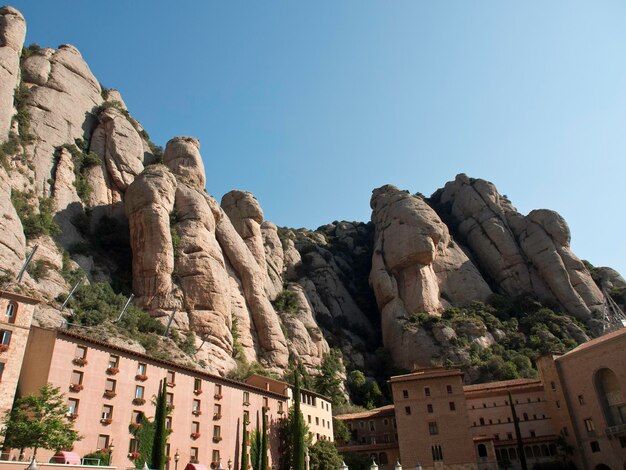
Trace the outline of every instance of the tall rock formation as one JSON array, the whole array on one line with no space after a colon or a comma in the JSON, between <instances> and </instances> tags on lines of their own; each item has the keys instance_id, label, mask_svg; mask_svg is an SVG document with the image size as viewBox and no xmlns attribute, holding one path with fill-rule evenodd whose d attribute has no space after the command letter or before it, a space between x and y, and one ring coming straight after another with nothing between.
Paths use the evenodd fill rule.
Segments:
<instances>
[{"instance_id":1,"label":"tall rock formation","mask_svg":"<svg viewBox=\"0 0 626 470\"><path fill-rule=\"evenodd\" d=\"M14 91L20 80L20 57L26 33L26 24L24 18L20 12L14 8L9 6L0 8L0 143L5 141L12 126L12 119L14 112L13 100L14 96Z\"/></svg>"}]
</instances>

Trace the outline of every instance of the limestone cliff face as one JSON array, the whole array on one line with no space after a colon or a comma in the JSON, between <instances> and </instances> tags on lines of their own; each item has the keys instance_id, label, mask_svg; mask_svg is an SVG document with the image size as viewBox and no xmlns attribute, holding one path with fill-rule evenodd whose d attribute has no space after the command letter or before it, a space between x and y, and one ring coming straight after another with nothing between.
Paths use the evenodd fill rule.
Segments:
<instances>
[{"instance_id":1,"label":"limestone cliff face","mask_svg":"<svg viewBox=\"0 0 626 470\"><path fill-rule=\"evenodd\" d=\"M583 321L591 335L601 331L604 294L598 286L626 302L626 282L614 270L586 265L569 249L570 235L566 222L556 213L542 208L523 216L490 182L459 175L428 199L388 185L373 190L371 222L334 222L314 230L282 228L265 219L261 205L250 192L234 190L224 195L220 204L206 192L205 166L212 162L200 156L200 143L193 137L173 137L161 157L116 90L103 90L77 49L67 44L56 49L29 47L22 53L26 24L20 13L11 7L0 8L0 143L13 138L0 167L0 274L3 282L14 278L29 251L39 245L33 269L20 286L48 301L40 315L41 324L60 325L57 297L70 289L67 273L80 267L88 280L122 284L136 295L136 305L164 323L175 308L174 330L196 333L196 352L185 353L197 366L225 374L238 363L258 361L265 369L281 374L295 358L314 374L331 347L340 349L349 367L367 370L377 359L376 349L385 347L398 367L429 366L433 360L470 363L469 349L457 347L460 341L487 350L505 342L512 331L510 323L451 317L449 311L488 301L496 294L511 299L523 296L557 308L563 338L543 329L532 335L547 342L561 340L585 341L589 337L570 317ZM32 231L32 219L41 213L47 225L52 218L60 230ZM429 330L412 320L419 317L434 320Z\"/></svg>"}]
</instances>

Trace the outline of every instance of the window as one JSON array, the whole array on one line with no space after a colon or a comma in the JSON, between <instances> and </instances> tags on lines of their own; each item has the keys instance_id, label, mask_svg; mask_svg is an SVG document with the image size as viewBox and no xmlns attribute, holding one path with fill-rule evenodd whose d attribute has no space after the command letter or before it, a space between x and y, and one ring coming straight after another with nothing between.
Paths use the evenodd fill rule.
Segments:
<instances>
[{"instance_id":1,"label":"window","mask_svg":"<svg viewBox=\"0 0 626 470\"><path fill-rule=\"evenodd\" d=\"M221 416L221 405L219 404L214 404L214 415L217 416ZM247 413L247 409L244 413L245 416Z\"/></svg>"},{"instance_id":2,"label":"window","mask_svg":"<svg viewBox=\"0 0 626 470\"><path fill-rule=\"evenodd\" d=\"M101 419L105 420L106 419L112 419L113 415L113 406L109 405L103 405L101 413Z\"/></svg>"},{"instance_id":3,"label":"window","mask_svg":"<svg viewBox=\"0 0 626 470\"><path fill-rule=\"evenodd\" d=\"M452 387L451 385L447 385L446 388L448 394L452 394Z\"/></svg>"},{"instance_id":4,"label":"window","mask_svg":"<svg viewBox=\"0 0 626 470\"><path fill-rule=\"evenodd\" d=\"M376 444L376 438L375 436L371 436L370 439L370 444Z\"/></svg>"},{"instance_id":5,"label":"window","mask_svg":"<svg viewBox=\"0 0 626 470\"><path fill-rule=\"evenodd\" d=\"M431 404L427 404L427 412L429 413L433 413L433 405Z\"/></svg>"},{"instance_id":6,"label":"window","mask_svg":"<svg viewBox=\"0 0 626 470\"><path fill-rule=\"evenodd\" d=\"M560 401L558 400L556 400L556 407L559 408L560 408Z\"/></svg>"},{"instance_id":7,"label":"window","mask_svg":"<svg viewBox=\"0 0 626 470\"><path fill-rule=\"evenodd\" d=\"M482 416L479 420L481 426L484 425L485 425L485 421L483 417Z\"/></svg>"},{"instance_id":8,"label":"window","mask_svg":"<svg viewBox=\"0 0 626 470\"><path fill-rule=\"evenodd\" d=\"M608 426L613 426L626 424L626 401L618 378L614 371L607 368L602 368L596 374L594 380L600 404Z\"/></svg>"},{"instance_id":9,"label":"window","mask_svg":"<svg viewBox=\"0 0 626 470\"><path fill-rule=\"evenodd\" d=\"M246 410L244 412L244 420L246 423L250 423L249 412L250 411Z\"/></svg>"},{"instance_id":10,"label":"window","mask_svg":"<svg viewBox=\"0 0 626 470\"><path fill-rule=\"evenodd\" d=\"M135 394L135 398L139 399L143 399L144 397L144 390L145 390L143 386L138 386L140 385L136 386Z\"/></svg>"},{"instance_id":11,"label":"window","mask_svg":"<svg viewBox=\"0 0 626 470\"><path fill-rule=\"evenodd\" d=\"M139 444L137 439L131 438L130 440L128 452L131 453L133 453L138 452Z\"/></svg>"},{"instance_id":12,"label":"window","mask_svg":"<svg viewBox=\"0 0 626 470\"><path fill-rule=\"evenodd\" d=\"M563 427L562 431L564 436L568 437L567 436L569 435L568 430L568 428L567 427Z\"/></svg>"},{"instance_id":13,"label":"window","mask_svg":"<svg viewBox=\"0 0 626 470\"><path fill-rule=\"evenodd\" d=\"M72 415L78 413L79 404L79 400L74 398L69 398L68 401L68 413Z\"/></svg>"},{"instance_id":14,"label":"window","mask_svg":"<svg viewBox=\"0 0 626 470\"><path fill-rule=\"evenodd\" d=\"M524 421L527 421L529 418L527 413L525 412L524 411L523 416Z\"/></svg>"},{"instance_id":15,"label":"window","mask_svg":"<svg viewBox=\"0 0 626 470\"><path fill-rule=\"evenodd\" d=\"M594 453L600 452L600 447L598 442L596 441L591 441L590 443L591 451Z\"/></svg>"},{"instance_id":16,"label":"window","mask_svg":"<svg viewBox=\"0 0 626 470\"><path fill-rule=\"evenodd\" d=\"M216 384L215 387L215 394L220 395L222 394L222 386L220 384Z\"/></svg>"},{"instance_id":17,"label":"window","mask_svg":"<svg viewBox=\"0 0 626 470\"><path fill-rule=\"evenodd\" d=\"M319 417L317 417L315 418L316 424L318 427L319 425Z\"/></svg>"},{"instance_id":18,"label":"window","mask_svg":"<svg viewBox=\"0 0 626 470\"><path fill-rule=\"evenodd\" d=\"M588 432L592 432L595 431L595 426L592 419L590 418L588 418L584 420L585 427Z\"/></svg>"},{"instance_id":19,"label":"window","mask_svg":"<svg viewBox=\"0 0 626 470\"><path fill-rule=\"evenodd\" d=\"M375 431L375 424L373 420L370 420L369 423L369 430L371 431Z\"/></svg>"},{"instance_id":20,"label":"window","mask_svg":"<svg viewBox=\"0 0 626 470\"><path fill-rule=\"evenodd\" d=\"M278 403L278 413L281 414L284 412L283 409L283 403L284 402L280 401Z\"/></svg>"},{"instance_id":21,"label":"window","mask_svg":"<svg viewBox=\"0 0 626 470\"><path fill-rule=\"evenodd\" d=\"M81 371L73 370L72 373L71 378L71 382L69 383L76 385L81 385L83 381L83 374Z\"/></svg>"},{"instance_id":22,"label":"window","mask_svg":"<svg viewBox=\"0 0 626 470\"><path fill-rule=\"evenodd\" d=\"M17 310L17 306L14 302L10 302L7 306L5 312L5 321L9 323L14 324L15 322Z\"/></svg>"},{"instance_id":23,"label":"window","mask_svg":"<svg viewBox=\"0 0 626 470\"><path fill-rule=\"evenodd\" d=\"M494 434L494 438L496 441L500 440L499 434L497 433Z\"/></svg>"},{"instance_id":24,"label":"window","mask_svg":"<svg viewBox=\"0 0 626 470\"><path fill-rule=\"evenodd\" d=\"M554 381L551 381L550 383L551 389L552 391L556 391L556 385Z\"/></svg>"},{"instance_id":25,"label":"window","mask_svg":"<svg viewBox=\"0 0 626 470\"><path fill-rule=\"evenodd\" d=\"M455 402L449 402L449 408L451 411L455 411L456 407L455 409Z\"/></svg>"},{"instance_id":26,"label":"window","mask_svg":"<svg viewBox=\"0 0 626 470\"><path fill-rule=\"evenodd\" d=\"M530 437L536 437L536 432L534 430L530 430Z\"/></svg>"},{"instance_id":27,"label":"window","mask_svg":"<svg viewBox=\"0 0 626 470\"><path fill-rule=\"evenodd\" d=\"M109 445L109 435L102 435L102 434L98 436L96 451L97 450L108 449Z\"/></svg>"},{"instance_id":28,"label":"window","mask_svg":"<svg viewBox=\"0 0 626 470\"><path fill-rule=\"evenodd\" d=\"M430 388L428 387L424 387L424 392L425 396L429 396L431 395Z\"/></svg>"},{"instance_id":29,"label":"window","mask_svg":"<svg viewBox=\"0 0 626 470\"><path fill-rule=\"evenodd\" d=\"M436 422L429 422L428 424L429 434L432 435L437 435L438 433L438 427Z\"/></svg>"},{"instance_id":30,"label":"window","mask_svg":"<svg viewBox=\"0 0 626 470\"><path fill-rule=\"evenodd\" d=\"M200 411L201 407L201 401L198 399L194 399L193 402L192 407L192 411Z\"/></svg>"},{"instance_id":31,"label":"window","mask_svg":"<svg viewBox=\"0 0 626 470\"><path fill-rule=\"evenodd\" d=\"M191 447L190 450L190 459L192 463L194 463L198 462L199 454L198 448L196 447Z\"/></svg>"},{"instance_id":32,"label":"window","mask_svg":"<svg viewBox=\"0 0 626 470\"><path fill-rule=\"evenodd\" d=\"M202 390L202 380L197 378L195 379L194 380L194 391L197 392Z\"/></svg>"},{"instance_id":33,"label":"window","mask_svg":"<svg viewBox=\"0 0 626 470\"><path fill-rule=\"evenodd\" d=\"M172 418L171 416L167 416L166 419L166 429L171 430L172 428Z\"/></svg>"},{"instance_id":34,"label":"window","mask_svg":"<svg viewBox=\"0 0 626 470\"><path fill-rule=\"evenodd\" d=\"M105 383L105 391L111 392L115 392L116 388L116 380L111 379L107 379Z\"/></svg>"},{"instance_id":35,"label":"window","mask_svg":"<svg viewBox=\"0 0 626 470\"><path fill-rule=\"evenodd\" d=\"M175 372L167 370L166 378L168 385L174 385L175 383Z\"/></svg>"},{"instance_id":36,"label":"window","mask_svg":"<svg viewBox=\"0 0 626 470\"><path fill-rule=\"evenodd\" d=\"M244 405L248 405L250 404L249 393L249 392L244 391L243 394L243 403Z\"/></svg>"},{"instance_id":37,"label":"window","mask_svg":"<svg viewBox=\"0 0 626 470\"><path fill-rule=\"evenodd\" d=\"M216 438L220 438L221 431L221 427L218 425L214 425L213 430L213 437Z\"/></svg>"},{"instance_id":38,"label":"window","mask_svg":"<svg viewBox=\"0 0 626 470\"><path fill-rule=\"evenodd\" d=\"M138 363L137 371L137 375L146 375L147 369L147 365L144 363Z\"/></svg>"},{"instance_id":39,"label":"window","mask_svg":"<svg viewBox=\"0 0 626 470\"><path fill-rule=\"evenodd\" d=\"M197 421L192 421L191 432L193 434L199 434L200 430L200 423Z\"/></svg>"},{"instance_id":40,"label":"window","mask_svg":"<svg viewBox=\"0 0 626 470\"><path fill-rule=\"evenodd\" d=\"M0 345L7 346L9 346L11 340L12 332L7 330L0 330Z\"/></svg>"},{"instance_id":41,"label":"window","mask_svg":"<svg viewBox=\"0 0 626 470\"><path fill-rule=\"evenodd\" d=\"M220 451L218 450L213 450L212 453L212 462L219 463L220 459Z\"/></svg>"},{"instance_id":42,"label":"window","mask_svg":"<svg viewBox=\"0 0 626 470\"><path fill-rule=\"evenodd\" d=\"M510 432L507 433L507 438L508 440L512 440L513 438L513 434Z\"/></svg>"},{"instance_id":43,"label":"window","mask_svg":"<svg viewBox=\"0 0 626 470\"><path fill-rule=\"evenodd\" d=\"M389 422L388 423L388 419L385 418L383 421L384 426L388 426Z\"/></svg>"},{"instance_id":44,"label":"window","mask_svg":"<svg viewBox=\"0 0 626 470\"><path fill-rule=\"evenodd\" d=\"M174 398L174 394L169 392L167 393L166 394L166 405L171 407L173 404Z\"/></svg>"},{"instance_id":45,"label":"window","mask_svg":"<svg viewBox=\"0 0 626 470\"><path fill-rule=\"evenodd\" d=\"M407 415L411 415L411 408L410 406L406 406L405 409L405 414Z\"/></svg>"},{"instance_id":46,"label":"window","mask_svg":"<svg viewBox=\"0 0 626 470\"><path fill-rule=\"evenodd\" d=\"M131 422L133 423L140 424L142 420L143 416L143 414L141 411L137 410L133 410L132 415Z\"/></svg>"},{"instance_id":47,"label":"window","mask_svg":"<svg viewBox=\"0 0 626 470\"><path fill-rule=\"evenodd\" d=\"M74 358L77 359L85 359L86 357L87 352L87 348L82 346L77 346L75 352Z\"/></svg>"},{"instance_id":48,"label":"window","mask_svg":"<svg viewBox=\"0 0 626 470\"><path fill-rule=\"evenodd\" d=\"M442 461L443 459L443 454L442 449L440 445L434 445L430 447L432 448L431 449L433 461Z\"/></svg>"},{"instance_id":49,"label":"window","mask_svg":"<svg viewBox=\"0 0 626 470\"><path fill-rule=\"evenodd\" d=\"M118 368L119 366L119 356L115 355L110 355L109 360L108 367L111 368Z\"/></svg>"},{"instance_id":50,"label":"window","mask_svg":"<svg viewBox=\"0 0 626 470\"><path fill-rule=\"evenodd\" d=\"M486 408L487 407L486 403L483 403L483 408Z\"/></svg>"},{"instance_id":51,"label":"window","mask_svg":"<svg viewBox=\"0 0 626 470\"><path fill-rule=\"evenodd\" d=\"M308 424L311 424L312 420L311 419L311 415L308 415Z\"/></svg>"},{"instance_id":52,"label":"window","mask_svg":"<svg viewBox=\"0 0 626 470\"><path fill-rule=\"evenodd\" d=\"M479 459L481 457L488 457L486 445L484 444L479 444L477 447L478 455Z\"/></svg>"},{"instance_id":53,"label":"window","mask_svg":"<svg viewBox=\"0 0 626 470\"><path fill-rule=\"evenodd\" d=\"M409 394L408 390L403 390L403 398L407 399L409 398Z\"/></svg>"},{"instance_id":54,"label":"window","mask_svg":"<svg viewBox=\"0 0 626 470\"><path fill-rule=\"evenodd\" d=\"M269 408L269 401L267 397L263 397L263 407L267 408L265 409Z\"/></svg>"}]
</instances>

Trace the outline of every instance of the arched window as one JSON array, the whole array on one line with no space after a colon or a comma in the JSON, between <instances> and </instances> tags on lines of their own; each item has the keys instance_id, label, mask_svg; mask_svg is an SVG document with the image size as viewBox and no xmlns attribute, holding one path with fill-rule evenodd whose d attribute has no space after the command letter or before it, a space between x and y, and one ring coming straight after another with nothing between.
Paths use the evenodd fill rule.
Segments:
<instances>
[{"instance_id":1,"label":"arched window","mask_svg":"<svg viewBox=\"0 0 626 470\"><path fill-rule=\"evenodd\" d=\"M385 452L381 452L379 455L379 464L388 464L388 458L386 453Z\"/></svg>"},{"instance_id":2,"label":"arched window","mask_svg":"<svg viewBox=\"0 0 626 470\"><path fill-rule=\"evenodd\" d=\"M527 458L531 458L533 457L533 453L531 447L529 446L524 447L525 455Z\"/></svg>"},{"instance_id":3,"label":"arched window","mask_svg":"<svg viewBox=\"0 0 626 470\"><path fill-rule=\"evenodd\" d=\"M7 305L5 313L5 320L9 323L15 323L15 320L17 312L17 305L13 302L9 302Z\"/></svg>"},{"instance_id":4,"label":"arched window","mask_svg":"<svg viewBox=\"0 0 626 470\"><path fill-rule=\"evenodd\" d=\"M539 446L538 445L534 445L532 449L533 449L533 453L535 458L539 458L541 455L541 451Z\"/></svg>"},{"instance_id":5,"label":"arched window","mask_svg":"<svg viewBox=\"0 0 626 470\"><path fill-rule=\"evenodd\" d=\"M481 457L487 457L487 450L486 445L481 443L477 446L478 456Z\"/></svg>"},{"instance_id":6,"label":"arched window","mask_svg":"<svg viewBox=\"0 0 626 470\"><path fill-rule=\"evenodd\" d=\"M596 389L599 397L608 426L613 426L622 424L626 424L626 404L617 376L611 369L603 368L596 373L595 380Z\"/></svg>"},{"instance_id":7,"label":"arched window","mask_svg":"<svg viewBox=\"0 0 626 470\"><path fill-rule=\"evenodd\" d=\"M517 453L515 448L509 448L508 451L509 455L509 459L510 461L514 461L518 460Z\"/></svg>"}]
</instances>

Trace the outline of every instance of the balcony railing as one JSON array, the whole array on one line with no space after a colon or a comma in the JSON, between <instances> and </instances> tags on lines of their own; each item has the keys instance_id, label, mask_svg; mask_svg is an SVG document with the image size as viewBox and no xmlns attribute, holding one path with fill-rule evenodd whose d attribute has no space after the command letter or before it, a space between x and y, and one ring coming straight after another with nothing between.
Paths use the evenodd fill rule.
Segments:
<instances>
[{"instance_id":1,"label":"balcony railing","mask_svg":"<svg viewBox=\"0 0 626 470\"><path fill-rule=\"evenodd\" d=\"M621 434L626 434L626 424L618 424L620 425L611 426L606 428L604 433L608 436L613 436Z\"/></svg>"}]
</instances>

